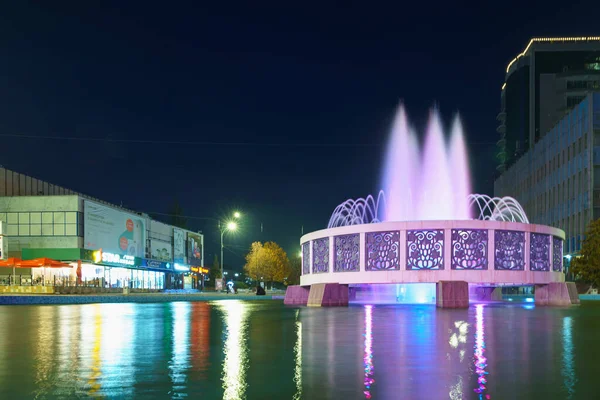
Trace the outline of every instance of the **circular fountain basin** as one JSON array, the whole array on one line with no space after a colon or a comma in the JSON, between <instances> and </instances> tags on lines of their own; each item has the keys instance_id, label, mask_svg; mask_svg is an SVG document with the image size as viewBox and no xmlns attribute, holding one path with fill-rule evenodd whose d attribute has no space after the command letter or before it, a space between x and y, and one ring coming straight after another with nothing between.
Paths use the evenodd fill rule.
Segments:
<instances>
[{"instance_id":1,"label":"circular fountain basin","mask_svg":"<svg viewBox=\"0 0 600 400\"><path fill-rule=\"evenodd\" d=\"M565 235L562 230L548 226L522 223L484 220L426 221L388 222L345 226L316 231L305 235L301 238L302 254L302 267L301 286L321 283L360 284L389 283L417 283L445 281L465 281L469 283L494 286L501 285L525 285L564 282L563 263L563 243Z\"/></svg>"}]
</instances>

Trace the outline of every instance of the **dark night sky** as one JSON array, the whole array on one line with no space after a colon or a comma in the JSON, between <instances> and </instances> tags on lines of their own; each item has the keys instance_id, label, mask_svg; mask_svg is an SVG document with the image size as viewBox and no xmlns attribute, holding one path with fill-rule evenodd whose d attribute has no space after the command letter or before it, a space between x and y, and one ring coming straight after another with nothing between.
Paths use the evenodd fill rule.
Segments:
<instances>
[{"instance_id":1,"label":"dark night sky","mask_svg":"<svg viewBox=\"0 0 600 400\"><path fill-rule=\"evenodd\" d=\"M530 37L598 35L599 2L443 2L388 2L375 6L366 1L309 2L218 2L210 7L176 2L61 2L62 6L24 0L3 4L0 14L0 165L139 211L167 213L177 197L188 216L218 217L238 208L246 214L243 232L230 242L225 264L239 267L248 244L254 240L275 240L289 250L298 251L302 224L306 232L325 227L333 208L348 197L362 197L377 190L383 146L397 102L403 98L413 123L423 129L429 108L437 103L447 124L455 111L461 112L469 144L475 191L492 194L495 163L496 119L506 64L525 47ZM192 219L188 227L206 233L207 262L217 250L218 237L214 223ZM222 143L251 143L255 145L227 145Z\"/></svg>"}]
</instances>

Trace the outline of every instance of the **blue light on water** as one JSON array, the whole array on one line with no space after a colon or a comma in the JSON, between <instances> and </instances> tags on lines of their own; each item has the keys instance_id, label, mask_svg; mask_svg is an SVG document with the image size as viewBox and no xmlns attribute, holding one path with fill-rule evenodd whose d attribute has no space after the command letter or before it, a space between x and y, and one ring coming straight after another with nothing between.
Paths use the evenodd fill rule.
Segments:
<instances>
[{"instance_id":1,"label":"blue light on water","mask_svg":"<svg viewBox=\"0 0 600 400\"><path fill-rule=\"evenodd\" d=\"M526 297L525 302L532 303L534 302L534 299L532 298L527 298Z\"/></svg>"},{"instance_id":2,"label":"blue light on water","mask_svg":"<svg viewBox=\"0 0 600 400\"><path fill-rule=\"evenodd\" d=\"M524 305L523 308L526 309L530 310L535 308L535 306L533 305Z\"/></svg>"}]
</instances>

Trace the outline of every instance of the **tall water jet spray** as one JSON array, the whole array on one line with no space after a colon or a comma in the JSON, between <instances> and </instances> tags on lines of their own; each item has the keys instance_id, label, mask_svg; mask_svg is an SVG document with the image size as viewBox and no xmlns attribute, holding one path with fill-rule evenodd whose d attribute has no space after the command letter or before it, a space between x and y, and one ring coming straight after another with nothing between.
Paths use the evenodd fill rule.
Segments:
<instances>
[{"instance_id":1,"label":"tall water jet spray","mask_svg":"<svg viewBox=\"0 0 600 400\"><path fill-rule=\"evenodd\" d=\"M404 108L401 103L397 110L392 128L388 145L386 159L383 174L383 187L387 197L387 202L390 206L386 208L385 220L390 221L398 221L407 220L415 217L414 213L415 195L413 181L414 172L418 166L418 150L412 133L409 129L407 116Z\"/></svg>"},{"instance_id":2,"label":"tall water jet spray","mask_svg":"<svg viewBox=\"0 0 600 400\"><path fill-rule=\"evenodd\" d=\"M449 169L453 178L454 194L453 198L454 208L454 219L472 219L471 212L468 201L465 201L471 193L471 184L470 169L468 159L468 155L461 121L458 113L454 119L451 131L451 136L449 149L450 159Z\"/></svg>"},{"instance_id":3,"label":"tall water jet spray","mask_svg":"<svg viewBox=\"0 0 600 400\"><path fill-rule=\"evenodd\" d=\"M434 109L430 115L424 149L421 177L419 185L421 195L419 202L420 207L418 216L420 220L437 220L450 219L454 217L453 190L450 180L448 160L443 132L438 111Z\"/></svg>"}]
</instances>

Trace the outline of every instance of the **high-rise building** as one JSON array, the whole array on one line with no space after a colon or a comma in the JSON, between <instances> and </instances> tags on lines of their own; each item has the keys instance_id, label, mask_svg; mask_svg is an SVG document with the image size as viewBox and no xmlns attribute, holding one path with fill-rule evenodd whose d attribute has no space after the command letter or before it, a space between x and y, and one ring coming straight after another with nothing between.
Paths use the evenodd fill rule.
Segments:
<instances>
[{"instance_id":1,"label":"high-rise building","mask_svg":"<svg viewBox=\"0 0 600 400\"><path fill-rule=\"evenodd\" d=\"M575 255L580 251L587 226L592 220L600 218L600 91L587 93L583 99L565 115L515 162L494 181L494 196L512 196L518 200L532 223L555 226L565 231L566 236L564 254L568 256Z\"/></svg>"},{"instance_id":2,"label":"high-rise building","mask_svg":"<svg viewBox=\"0 0 600 400\"><path fill-rule=\"evenodd\" d=\"M600 36L587 37L533 38L522 52L507 65L505 81L501 91L501 110L497 117L499 124L497 131L500 135L497 172L502 173L546 134L575 106L583 100L589 90L600 90Z\"/></svg>"}]
</instances>

